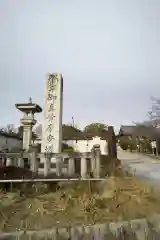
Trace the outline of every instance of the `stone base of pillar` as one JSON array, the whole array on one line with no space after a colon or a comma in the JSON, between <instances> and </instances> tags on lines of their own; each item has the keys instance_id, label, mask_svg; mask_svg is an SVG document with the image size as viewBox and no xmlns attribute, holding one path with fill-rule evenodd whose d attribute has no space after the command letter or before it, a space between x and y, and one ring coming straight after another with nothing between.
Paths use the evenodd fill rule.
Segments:
<instances>
[{"instance_id":1,"label":"stone base of pillar","mask_svg":"<svg viewBox=\"0 0 160 240\"><path fill-rule=\"evenodd\" d=\"M101 173L101 169L100 156L100 152L97 152L96 161L96 167L95 176L96 178L100 178Z\"/></svg>"},{"instance_id":2,"label":"stone base of pillar","mask_svg":"<svg viewBox=\"0 0 160 240\"><path fill-rule=\"evenodd\" d=\"M96 161L95 154L92 148L92 156L90 160L91 162L91 174L93 178L95 175L96 165Z\"/></svg>"},{"instance_id":3,"label":"stone base of pillar","mask_svg":"<svg viewBox=\"0 0 160 240\"><path fill-rule=\"evenodd\" d=\"M56 157L56 175L60 177L61 175L62 177L62 172L63 164L62 160L59 156L57 159Z\"/></svg>"},{"instance_id":4,"label":"stone base of pillar","mask_svg":"<svg viewBox=\"0 0 160 240\"><path fill-rule=\"evenodd\" d=\"M31 162L30 165L30 170L35 173L38 173L38 162L37 158L34 158L33 160L33 157Z\"/></svg>"},{"instance_id":5,"label":"stone base of pillar","mask_svg":"<svg viewBox=\"0 0 160 240\"><path fill-rule=\"evenodd\" d=\"M6 166L14 166L14 164L13 159L9 158L7 158L6 162Z\"/></svg>"},{"instance_id":6,"label":"stone base of pillar","mask_svg":"<svg viewBox=\"0 0 160 240\"><path fill-rule=\"evenodd\" d=\"M84 179L87 177L87 160L85 154L81 159L81 178Z\"/></svg>"},{"instance_id":7,"label":"stone base of pillar","mask_svg":"<svg viewBox=\"0 0 160 240\"><path fill-rule=\"evenodd\" d=\"M91 158L92 166L91 164L92 168L91 169L93 173L93 176L96 178L100 178L101 174L101 160L100 162L101 152L100 147L99 145L95 145L94 147L93 145L92 154L92 160Z\"/></svg>"},{"instance_id":8,"label":"stone base of pillar","mask_svg":"<svg viewBox=\"0 0 160 240\"><path fill-rule=\"evenodd\" d=\"M24 168L24 159L22 158L18 158L18 167Z\"/></svg>"},{"instance_id":9,"label":"stone base of pillar","mask_svg":"<svg viewBox=\"0 0 160 240\"><path fill-rule=\"evenodd\" d=\"M68 175L71 177L75 175L75 159L74 158L70 158L68 161Z\"/></svg>"},{"instance_id":10,"label":"stone base of pillar","mask_svg":"<svg viewBox=\"0 0 160 240\"><path fill-rule=\"evenodd\" d=\"M45 157L47 158L44 158L44 176L47 177L50 173L50 168L51 162L49 157Z\"/></svg>"}]
</instances>

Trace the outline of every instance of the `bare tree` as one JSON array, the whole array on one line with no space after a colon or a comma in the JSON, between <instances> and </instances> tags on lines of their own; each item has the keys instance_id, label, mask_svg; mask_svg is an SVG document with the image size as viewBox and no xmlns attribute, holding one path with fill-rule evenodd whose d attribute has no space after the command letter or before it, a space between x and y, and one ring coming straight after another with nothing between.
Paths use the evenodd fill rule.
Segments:
<instances>
[{"instance_id":1,"label":"bare tree","mask_svg":"<svg viewBox=\"0 0 160 240\"><path fill-rule=\"evenodd\" d=\"M13 124L7 124L6 129L6 131L10 133L15 132L15 128Z\"/></svg>"},{"instance_id":2,"label":"bare tree","mask_svg":"<svg viewBox=\"0 0 160 240\"><path fill-rule=\"evenodd\" d=\"M18 131L15 127L14 124L7 124L6 127L1 127L0 130L4 132L11 133L18 133Z\"/></svg>"},{"instance_id":3,"label":"bare tree","mask_svg":"<svg viewBox=\"0 0 160 240\"><path fill-rule=\"evenodd\" d=\"M149 118L152 123L153 126L156 127L159 125L160 125L160 99L153 97L151 97L151 100L152 102L150 111L148 112Z\"/></svg>"}]
</instances>

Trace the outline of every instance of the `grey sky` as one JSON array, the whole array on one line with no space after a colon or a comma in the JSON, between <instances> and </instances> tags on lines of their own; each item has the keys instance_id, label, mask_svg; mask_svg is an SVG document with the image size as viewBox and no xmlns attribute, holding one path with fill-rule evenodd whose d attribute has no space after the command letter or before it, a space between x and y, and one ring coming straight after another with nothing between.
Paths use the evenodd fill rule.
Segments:
<instances>
[{"instance_id":1,"label":"grey sky","mask_svg":"<svg viewBox=\"0 0 160 240\"><path fill-rule=\"evenodd\" d=\"M77 124L81 126L94 121L102 121L117 127L121 124L130 124L134 121L140 121L146 118L146 114L150 105L150 96L159 97L160 85L160 0L154 0L53 0L0 0L0 28L1 32L0 41L0 77L1 81L0 94L0 108L1 112L0 125L4 125L8 123L18 124L21 114L15 109L14 104L18 102L26 102L30 96L43 107L43 95L44 77L46 72L62 72L64 80L64 123L70 123L73 115ZM37 118L42 120L43 113Z\"/></svg>"}]
</instances>

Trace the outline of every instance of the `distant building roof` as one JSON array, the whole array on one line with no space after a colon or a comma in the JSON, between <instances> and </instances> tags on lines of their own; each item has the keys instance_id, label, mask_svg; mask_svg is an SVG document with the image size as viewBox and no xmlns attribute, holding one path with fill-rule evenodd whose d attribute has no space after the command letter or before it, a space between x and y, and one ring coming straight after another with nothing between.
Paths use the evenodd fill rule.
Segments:
<instances>
[{"instance_id":1,"label":"distant building roof","mask_svg":"<svg viewBox=\"0 0 160 240\"><path fill-rule=\"evenodd\" d=\"M120 135L132 135L136 126L132 125L134 126L127 126L123 125L120 127L119 134Z\"/></svg>"},{"instance_id":2,"label":"distant building roof","mask_svg":"<svg viewBox=\"0 0 160 240\"><path fill-rule=\"evenodd\" d=\"M112 135L113 134L114 136L114 130L112 126L108 127L108 130L105 130L100 133L95 134L90 132L85 132L75 128L71 126L65 125L63 125L62 130L63 140L88 140L93 139L93 137L97 136L101 138L101 139L108 140ZM35 130L35 133L40 139L42 135L42 126L40 123Z\"/></svg>"},{"instance_id":3,"label":"distant building roof","mask_svg":"<svg viewBox=\"0 0 160 240\"><path fill-rule=\"evenodd\" d=\"M11 132L7 132L0 130L0 136L3 136L9 138L15 138L21 140L21 138L19 134L17 133Z\"/></svg>"},{"instance_id":4,"label":"distant building roof","mask_svg":"<svg viewBox=\"0 0 160 240\"><path fill-rule=\"evenodd\" d=\"M158 128L156 128L152 126L140 125L135 126L137 125L133 126L121 126L119 133L119 135L124 136L130 136L141 137L145 137L151 140L153 140L160 139L160 129Z\"/></svg>"}]
</instances>

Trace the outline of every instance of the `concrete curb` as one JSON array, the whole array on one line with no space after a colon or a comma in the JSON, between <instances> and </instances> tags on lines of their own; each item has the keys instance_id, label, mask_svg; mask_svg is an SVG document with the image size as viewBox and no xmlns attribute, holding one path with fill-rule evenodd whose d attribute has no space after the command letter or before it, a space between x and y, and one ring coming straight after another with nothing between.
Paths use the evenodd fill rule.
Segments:
<instances>
[{"instance_id":1,"label":"concrete curb","mask_svg":"<svg viewBox=\"0 0 160 240\"><path fill-rule=\"evenodd\" d=\"M30 240L43 239L47 240L52 239L58 240L62 239L78 240L86 239L103 240L107 239L110 240L118 239L129 240L146 240L146 239L150 240L154 239L155 240L160 240L160 215L155 215L147 219L139 219L114 223L108 223L98 224L87 226L70 226L63 228L53 227L55 228L50 229L35 231L19 231L12 233L0 233L0 239L7 240L12 239L21 240L28 239Z\"/></svg>"},{"instance_id":2,"label":"concrete curb","mask_svg":"<svg viewBox=\"0 0 160 240\"><path fill-rule=\"evenodd\" d=\"M160 156L150 155L152 154L146 154L144 153L140 155L151 157L149 158L151 158L155 159L160 160Z\"/></svg>"}]
</instances>

